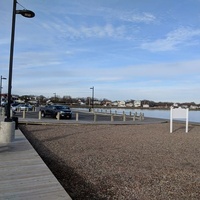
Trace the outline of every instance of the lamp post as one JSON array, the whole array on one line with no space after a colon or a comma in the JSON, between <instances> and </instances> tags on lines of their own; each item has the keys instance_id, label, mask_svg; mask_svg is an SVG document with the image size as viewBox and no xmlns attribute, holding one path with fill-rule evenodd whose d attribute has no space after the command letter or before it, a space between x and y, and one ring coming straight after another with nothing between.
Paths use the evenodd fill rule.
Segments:
<instances>
[{"instance_id":1,"label":"lamp post","mask_svg":"<svg viewBox=\"0 0 200 200\"><path fill-rule=\"evenodd\" d=\"M52 93L54 94L54 100L56 103L56 93Z\"/></svg>"},{"instance_id":2,"label":"lamp post","mask_svg":"<svg viewBox=\"0 0 200 200\"><path fill-rule=\"evenodd\" d=\"M94 86L89 89L92 89L92 110L94 107Z\"/></svg>"},{"instance_id":3,"label":"lamp post","mask_svg":"<svg viewBox=\"0 0 200 200\"><path fill-rule=\"evenodd\" d=\"M10 118L11 100L11 95L12 83L12 79L13 61L14 43L15 30L16 14L20 14L25 17L29 18L33 18L35 15L35 13L29 10L23 9L25 10L16 10L16 8L17 0L13 0L13 5L12 22L11 38L10 49L10 54L9 69L8 86L8 95L7 112L7 118L5 120L6 122L10 122L13 120Z\"/></svg>"},{"instance_id":4,"label":"lamp post","mask_svg":"<svg viewBox=\"0 0 200 200\"><path fill-rule=\"evenodd\" d=\"M2 89L2 80L6 80L6 78L2 77L2 76L1 74L0 87L0 105L1 107L1 103Z\"/></svg>"}]
</instances>

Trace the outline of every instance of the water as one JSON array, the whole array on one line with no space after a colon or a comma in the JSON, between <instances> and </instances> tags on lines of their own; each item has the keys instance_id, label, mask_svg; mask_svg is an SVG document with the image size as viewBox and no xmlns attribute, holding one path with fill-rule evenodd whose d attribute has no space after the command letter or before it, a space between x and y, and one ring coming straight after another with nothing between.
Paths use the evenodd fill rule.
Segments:
<instances>
[{"instance_id":1,"label":"water","mask_svg":"<svg viewBox=\"0 0 200 200\"><path fill-rule=\"evenodd\" d=\"M133 109L115 108L108 109L104 108L99 108L99 109L95 109L96 113L97 111L98 110L98 112L105 112L109 113L111 109L112 114L113 113L117 112L117 114L123 114L123 112L127 115L131 114L130 113L130 111L133 115L136 111L139 115L139 113L144 113L144 116L147 117L159 118L166 119L170 120L170 110L166 110L148 109ZM189 110L189 121L192 122L196 122L200 123L200 113L199 109L198 111L193 110ZM88 112L88 109L84 109L87 110Z\"/></svg>"}]
</instances>

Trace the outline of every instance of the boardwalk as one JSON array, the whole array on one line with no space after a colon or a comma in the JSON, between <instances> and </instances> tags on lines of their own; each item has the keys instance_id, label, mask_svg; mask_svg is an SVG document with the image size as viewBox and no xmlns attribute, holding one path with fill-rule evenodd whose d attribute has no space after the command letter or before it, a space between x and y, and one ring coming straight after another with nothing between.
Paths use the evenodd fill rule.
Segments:
<instances>
[{"instance_id":1,"label":"boardwalk","mask_svg":"<svg viewBox=\"0 0 200 200\"><path fill-rule=\"evenodd\" d=\"M31 145L21 132L20 130L15 130L15 140L8 145L0 144L0 200L6 200L4 199L15 200L33 200L38 199L43 200L68 200L72 199L69 196L57 180ZM40 120L34 117L24 119L19 116L19 123L58 123L63 124L70 123L68 124L75 123L108 124L139 124L154 123L159 121L161 123L167 120L163 120L146 118L142 121L138 120L134 122L129 120L125 122L121 120L111 122L109 117L98 118L96 122L93 121L93 114L89 113L84 115L80 114L80 120L76 121L75 115L72 120L59 120L47 118ZM0 115L0 121L3 121L3 117Z\"/></svg>"},{"instance_id":2,"label":"boardwalk","mask_svg":"<svg viewBox=\"0 0 200 200\"><path fill-rule=\"evenodd\" d=\"M39 156L21 132L20 130L15 130L15 141L8 145L0 144L0 200L7 200L5 199L14 200L34 200L38 199L43 200L68 200L72 199L69 196Z\"/></svg>"}]
</instances>

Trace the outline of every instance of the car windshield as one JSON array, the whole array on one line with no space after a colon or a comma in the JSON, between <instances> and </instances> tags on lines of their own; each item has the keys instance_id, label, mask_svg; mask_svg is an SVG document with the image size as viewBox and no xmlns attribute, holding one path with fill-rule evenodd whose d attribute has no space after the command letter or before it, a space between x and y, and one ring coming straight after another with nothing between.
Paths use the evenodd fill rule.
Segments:
<instances>
[{"instance_id":1,"label":"car windshield","mask_svg":"<svg viewBox=\"0 0 200 200\"><path fill-rule=\"evenodd\" d=\"M69 109L69 107L65 106L55 106L56 109L60 110L65 109Z\"/></svg>"}]
</instances>

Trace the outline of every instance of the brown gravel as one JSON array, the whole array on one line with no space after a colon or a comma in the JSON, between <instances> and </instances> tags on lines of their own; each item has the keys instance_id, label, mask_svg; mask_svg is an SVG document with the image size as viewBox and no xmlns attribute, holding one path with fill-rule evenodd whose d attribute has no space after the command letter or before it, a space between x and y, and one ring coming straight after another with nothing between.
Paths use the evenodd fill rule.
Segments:
<instances>
[{"instance_id":1,"label":"brown gravel","mask_svg":"<svg viewBox=\"0 0 200 200\"><path fill-rule=\"evenodd\" d=\"M145 200L179 199L182 200L200 200L200 126L194 125L189 125L189 132L185 133L185 124L175 124L173 133L169 134L169 123L163 124L129 125L35 125L20 125L20 128L25 135L69 194L75 200L91 200L95 199L102 200L106 199Z\"/></svg>"}]
</instances>

